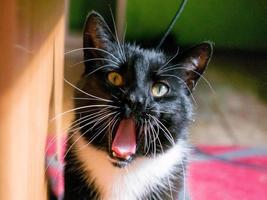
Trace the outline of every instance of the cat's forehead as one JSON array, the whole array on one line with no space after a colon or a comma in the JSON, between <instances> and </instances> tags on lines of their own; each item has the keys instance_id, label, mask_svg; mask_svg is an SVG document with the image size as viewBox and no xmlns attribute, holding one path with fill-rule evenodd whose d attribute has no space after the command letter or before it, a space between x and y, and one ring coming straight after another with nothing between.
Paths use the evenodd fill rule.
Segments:
<instances>
[{"instance_id":1,"label":"cat's forehead","mask_svg":"<svg viewBox=\"0 0 267 200\"><path fill-rule=\"evenodd\" d=\"M125 51L126 59L127 64L137 66L135 67L141 66L143 67L158 68L164 64L165 62L166 64L166 56L163 52L153 49L145 49L140 47L136 45L127 44L125 47Z\"/></svg>"}]
</instances>

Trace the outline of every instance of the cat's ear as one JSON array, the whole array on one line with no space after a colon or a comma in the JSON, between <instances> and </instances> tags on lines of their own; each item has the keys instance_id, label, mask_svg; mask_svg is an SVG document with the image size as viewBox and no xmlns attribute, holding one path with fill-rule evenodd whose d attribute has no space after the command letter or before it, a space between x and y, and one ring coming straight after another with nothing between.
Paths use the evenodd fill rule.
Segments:
<instances>
[{"instance_id":1,"label":"cat's ear","mask_svg":"<svg viewBox=\"0 0 267 200\"><path fill-rule=\"evenodd\" d=\"M86 58L87 57L97 56L97 55L103 53L99 50L95 50L97 49L108 50L109 47L113 41L113 36L107 24L103 18L100 14L94 11L91 11L88 15L87 19L84 26L83 39L84 54Z\"/></svg>"},{"instance_id":2,"label":"cat's ear","mask_svg":"<svg viewBox=\"0 0 267 200\"><path fill-rule=\"evenodd\" d=\"M183 78L187 85L189 90L192 91L196 85L197 82L204 72L209 62L212 55L213 50L213 46L211 42L204 42L184 52L180 58L180 62L185 70L184 76Z\"/></svg>"}]
</instances>

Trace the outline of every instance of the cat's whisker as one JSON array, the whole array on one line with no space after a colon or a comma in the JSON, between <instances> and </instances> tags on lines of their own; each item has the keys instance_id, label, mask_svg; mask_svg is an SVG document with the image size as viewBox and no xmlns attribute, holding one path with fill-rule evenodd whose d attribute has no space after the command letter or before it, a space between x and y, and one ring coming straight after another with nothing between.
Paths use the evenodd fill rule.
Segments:
<instances>
[{"instance_id":1,"label":"cat's whisker","mask_svg":"<svg viewBox=\"0 0 267 200\"><path fill-rule=\"evenodd\" d=\"M63 157L63 159L64 161L66 157L69 152L74 145L71 145L66 151ZM72 134L67 140L66 142L70 140L78 131L79 130L76 131L73 133ZM48 163L47 164L47 165L45 169L45 173L47 170L50 166L51 162L50 162ZM74 142L76 142L85 134L82 134L82 135L78 137L78 139Z\"/></svg>"},{"instance_id":2,"label":"cat's whisker","mask_svg":"<svg viewBox=\"0 0 267 200\"><path fill-rule=\"evenodd\" d=\"M148 151L147 150L147 136L148 138L146 131L145 121L144 123L143 121L141 122L145 125L143 125L144 137L144 144L145 142L144 147L144 152ZM145 154L146 156L146 153Z\"/></svg>"},{"instance_id":3,"label":"cat's whisker","mask_svg":"<svg viewBox=\"0 0 267 200\"><path fill-rule=\"evenodd\" d=\"M153 149L154 151L153 147L154 147L152 142L150 142L154 139L153 138L150 131L148 124L148 120L146 121L147 133L149 137L148 138L148 144L149 146L148 150L148 154L150 151L150 147L152 152L153 154L154 153ZM155 154L151 155L153 156Z\"/></svg>"},{"instance_id":4,"label":"cat's whisker","mask_svg":"<svg viewBox=\"0 0 267 200\"><path fill-rule=\"evenodd\" d=\"M88 115L77 120L72 123L71 126L67 128L67 130L62 131L65 132L69 132L71 130L73 132L74 132L92 123L94 123L94 121L92 121L89 123L88 123L81 127L79 127L75 129L72 129L82 123L86 122L87 121L95 118L105 114L108 113L109 113L109 111L105 111L106 109L110 109L108 108L103 108L105 109L101 109L99 112ZM57 136L54 136L53 138L47 146L46 149L46 154L49 148L56 140ZM71 138L73 135L69 137L65 142L68 142ZM89 117L91 116L93 115L93 117ZM85 119L82 121L80 120Z\"/></svg>"},{"instance_id":5,"label":"cat's whisker","mask_svg":"<svg viewBox=\"0 0 267 200\"><path fill-rule=\"evenodd\" d=\"M173 200L172 196L173 195L169 194L168 190L171 190L169 189L167 188L169 187L170 188L170 185L168 183L169 173L167 176L167 183L163 183L165 182L161 183L166 187L162 192L168 197L172 200ZM173 191L171 191L169 192L171 193Z\"/></svg>"},{"instance_id":6,"label":"cat's whisker","mask_svg":"<svg viewBox=\"0 0 267 200\"><path fill-rule=\"evenodd\" d=\"M173 192L173 189L172 184L170 180L170 176L168 173L167 179L170 192L170 194L171 200L174 200L172 190Z\"/></svg>"},{"instance_id":7,"label":"cat's whisker","mask_svg":"<svg viewBox=\"0 0 267 200\"><path fill-rule=\"evenodd\" d=\"M119 120L119 118L114 118L112 123L111 124L110 128L109 129L109 141L108 146L109 144L109 149L111 149L111 143L113 136L114 129L116 125Z\"/></svg>"},{"instance_id":8,"label":"cat's whisker","mask_svg":"<svg viewBox=\"0 0 267 200\"><path fill-rule=\"evenodd\" d=\"M73 49L69 51L64 53L65 55L68 54L78 51L85 50L93 50L100 51L109 55L112 57L119 63L122 61L120 60L113 54L103 49L91 47L83 47L85 48L81 48Z\"/></svg>"},{"instance_id":9,"label":"cat's whisker","mask_svg":"<svg viewBox=\"0 0 267 200\"><path fill-rule=\"evenodd\" d=\"M89 129L80 135L69 147L66 151L63 158L65 159L67 155L69 152L78 141L89 131L93 129L91 128ZM101 122L106 118L110 116L110 114L108 115L106 115L97 121L98 122L100 123ZM89 123L85 125L87 126L91 123L93 122L89 122ZM73 136L75 133L77 132L73 133ZM115 113L114 111L113 113Z\"/></svg>"},{"instance_id":10,"label":"cat's whisker","mask_svg":"<svg viewBox=\"0 0 267 200\"><path fill-rule=\"evenodd\" d=\"M90 141L86 143L86 144L81 147L79 147L79 151L86 147L94 141L100 134L112 124L114 119L116 119L116 118L119 114L118 112L111 120L106 122L106 123L103 124L104 128L101 128L101 130L98 130L93 136L93 138L90 138ZM87 134L88 129L86 132Z\"/></svg>"},{"instance_id":11,"label":"cat's whisker","mask_svg":"<svg viewBox=\"0 0 267 200\"><path fill-rule=\"evenodd\" d=\"M182 64L180 63L178 64L167 66L167 65L163 68L159 69L157 72L158 75L162 73L166 72L166 70L168 70L174 67L178 66L182 66Z\"/></svg>"},{"instance_id":12,"label":"cat's whisker","mask_svg":"<svg viewBox=\"0 0 267 200\"><path fill-rule=\"evenodd\" d=\"M164 65L159 68L159 71L169 64L179 53L179 48L178 48L174 56L169 59Z\"/></svg>"},{"instance_id":13,"label":"cat's whisker","mask_svg":"<svg viewBox=\"0 0 267 200\"><path fill-rule=\"evenodd\" d=\"M105 111L101 112L88 115L82 118L86 118L81 121L77 121L79 122L77 123L71 127L69 131L74 131L78 129L83 128L83 126L81 127L79 127L75 129L72 128L79 126L80 124L93 119L98 117L103 116L111 112L109 111ZM91 121L92 123L95 121Z\"/></svg>"},{"instance_id":14,"label":"cat's whisker","mask_svg":"<svg viewBox=\"0 0 267 200\"><path fill-rule=\"evenodd\" d=\"M159 124L159 127L163 132L165 136L171 144L172 145L174 146L175 144L174 140L171 134L164 124L159 120L155 117L149 114L148 115L152 117L152 120L153 118L155 122Z\"/></svg>"},{"instance_id":15,"label":"cat's whisker","mask_svg":"<svg viewBox=\"0 0 267 200\"><path fill-rule=\"evenodd\" d=\"M173 114L171 112L163 111L153 110L149 110L156 113L170 114Z\"/></svg>"},{"instance_id":16,"label":"cat's whisker","mask_svg":"<svg viewBox=\"0 0 267 200\"><path fill-rule=\"evenodd\" d=\"M156 132L152 130L154 130L154 128L150 120L151 118L150 116L148 123L150 128L153 133L154 133ZM155 136L155 137L152 142L156 141L158 137L158 134L153 135Z\"/></svg>"},{"instance_id":17,"label":"cat's whisker","mask_svg":"<svg viewBox=\"0 0 267 200\"><path fill-rule=\"evenodd\" d=\"M77 108L71 109L56 115L56 116L49 120L52 121L62 116L72 112L75 111L87 108L101 107L112 108L120 108L117 106L110 105L104 104L100 104L96 105L92 105L82 106Z\"/></svg>"},{"instance_id":18,"label":"cat's whisker","mask_svg":"<svg viewBox=\"0 0 267 200\"><path fill-rule=\"evenodd\" d=\"M78 114L91 113L97 112L101 109L103 108L100 107L96 107L98 108L91 108L85 111L83 111L77 112L79 111L76 112L74 112ZM110 108L104 108L107 109L112 109ZM115 107L114 109L116 109Z\"/></svg>"},{"instance_id":19,"label":"cat's whisker","mask_svg":"<svg viewBox=\"0 0 267 200\"><path fill-rule=\"evenodd\" d=\"M64 81L72 87L77 90L88 96L93 98L98 99L101 101L108 102L112 102L114 101L110 100L99 97L96 96L88 93L82 90L74 85L64 78Z\"/></svg>"},{"instance_id":20,"label":"cat's whisker","mask_svg":"<svg viewBox=\"0 0 267 200\"><path fill-rule=\"evenodd\" d=\"M80 135L70 146L66 151L63 157L64 159L64 161L69 152L74 146L86 133L84 133ZM71 134L74 134L71 136L73 136L79 131L77 131Z\"/></svg>"},{"instance_id":21,"label":"cat's whisker","mask_svg":"<svg viewBox=\"0 0 267 200\"><path fill-rule=\"evenodd\" d=\"M144 136L144 133L142 133L144 129L143 122L144 124L143 119L141 119L141 122L139 130L139 135L143 134ZM145 143L144 146L143 151L145 151ZM144 138L144 142L146 142L145 136Z\"/></svg>"},{"instance_id":22,"label":"cat's whisker","mask_svg":"<svg viewBox=\"0 0 267 200\"><path fill-rule=\"evenodd\" d=\"M110 28L106 22L107 21L103 20L104 25L107 29L113 38L117 43L118 45L118 37L114 35ZM111 8L110 9L111 15L113 19L113 21L115 28L114 26L115 31L117 31L116 26L114 22L115 22L113 14ZM124 62L125 61L121 55L120 54L121 58L120 56L121 62ZM119 49L118 52L120 52Z\"/></svg>"},{"instance_id":23,"label":"cat's whisker","mask_svg":"<svg viewBox=\"0 0 267 200\"><path fill-rule=\"evenodd\" d=\"M125 54L123 54L122 48L120 43L118 35L117 28L113 13L111 8L110 7L110 11L113 24L114 28L115 35L117 44L119 48L119 52L121 56L121 57L125 62L126 60Z\"/></svg>"},{"instance_id":24,"label":"cat's whisker","mask_svg":"<svg viewBox=\"0 0 267 200\"><path fill-rule=\"evenodd\" d=\"M151 140L151 137L149 133L148 132L147 121L145 118L144 129L145 136L147 147L146 151L145 156L149 153L150 147L151 146L149 141Z\"/></svg>"},{"instance_id":25,"label":"cat's whisker","mask_svg":"<svg viewBox=\"0 0 267 200\"><path fill-rule=\"evenodd\" d=\"M108 117L117 112L113 112L115 113L111 113L107 115L102 115L104 116L98 119L95 119L94 122L93 128L92 126L89 130L90 131L94 130L93 129L94 127L96 131L98 131L102 128L104 127L107 122L105 122L98 127L96 127L97 125L101 123L105 120L109 118Z\"/></svg>"},{"instance_id":26,"label":"cat's whisker","mask_svg":"<svg viewBox=\"0 0 267 200\"><path fill-rule=\"evenodd\" d=\"M150 129L149 124L149 120L147 120L147 132L150 137L149 138L149 142L151 145L152 155L155 159L155 148L153 140L153 136Z\"/></svg>"},{"instance_id":27,"label":"cat's whisker","mask_svg":"<svg viewBox=\"0 0 267 200\"><path fill-rule=\"evenodd\" d=\"M154 133L152 129L152 124L151 126L150 118L148 122L149 124L149 128L151 131L153 139L152 142L153 140L154 150L154 159L156 157L157 151L157 147L156 140L157 142L157 137Z\"/></svg>"},{"instance_id":28,"label":"cat's whisker","mask_svg":"<svg viewBox=\"0 0 267 200\"><path fill-rule=\"evenodd\" d=\"M127 92L121 88L118 89L125 94Z\"/></svg>"},{"instance_id":29,"label":"cat's whisker","mask_svg":"<svg viewBox=\"0 0 267 200\"><path fill-rule=\"evenodd\" d=\"M158 123L156 123L157 131L155 129L151 123L150 124L152 131L152 133L153 131L156 137L155 141L156 140L158 140L159 145L161 150L161 153L165 154L164 153L164 152L162 144L159 137L159 131L160 131ZM150 115L149 118L151 119Z\"/></svg>"},{"instance_id":30,"label":"cat's whisker","mask_svg":"<svg viewBox=\"0 0 267 200\"><path fill-rule=\"evenodd\" d=\"M45 154L46 155L48 151L52 144L53 145L55 143L58 136L54 136L49 142L46 147ZM77 120L76 120L73 122L72 122L70 126L71 126L76 123L77 123L77 121L81 120L79 119ZM71 128L68 127L61 132L65 133L66 130L69 131L67 130Z\"/></svg>"},{"instance_id":31,"label":"cat's whisker","mask_svg":"<svg viewBox=\"0 0 267 200\"><path fill-rule=\"evenodd\" d=\"M96 131L92 136L94 138L90 138L89 144L95 140L103 131L104 129L105 131L105 126L111 122L111 120L110 120L106 119L108 120L103 121L100 126L95 128L95 132ZM98 141L101 142L105 136L105 134L103 134L101 138L98 138ZM88 145L83 145L86 146ZM108 128L107 126L106 128Z\"/></svg>"},{"instance_id":32,"label":"cat's whisker","mask_svg":"<svg viewBox=\"0 0 267 200\"><path fill-rule=\"evenodd\" d=\"M154 193L153 197L155 197L153 199L161 200L165 200L157 193Z\"/></svg>"},{"instance_id":33,"label":"cat's whisker","mask_svg":"<svg viewBox=\"0 0 267 200\"><path fill-rule=\"evenodd\" d=\"M149 110L156 107L155 105L152 105L148 107L147 110Z\"/></svg>"},{"instance_id":34,"label":"cat's whisker","mask_svg":"<svg viewBox=\"0 0 267 200\"><path fill-rule=\"evenodd\" d=\"M115 68L119 68L117 67L121 64L115 61L110 59L104 58L98 57L100 58L93 58L84 60L76 63L70 66L70 67L74 67L80 65L80 64L92 61L104 61L109 62L115 64L111 66L114 66Z\"/></svg>"},{"instance_id":35,"label":"cat's whisker","mask_svg":"<svg viewBox=\"0 0 267 200\"><path fill-rule=\"evenodd\" d=\"M108 67L112 67L114 65L104 65L100 67L96 67L98 68L94 70L88 74L86 74L86 77L88 77L94 73L100 70Z\"/></svg>"},{"instance_id":36,"label":"cat's whisker","mask_svg":"<svg viewBox=\"0 0 267 200\"><path fill-rule=\"evenodd\" d=\"M156 137L155 140L158 140L159 144L161 148L161 152L164 153L163 148L161 142L159 138L159 128L157 128L157 132L155 129L151 123L150 123L152 131L153 131Z\"/></svg>"},{"instance_id":37,"label":"cat's whisker","mask_svg":"<svg viewBox=\"0 0 267 200\"><path fill-rule=\"evenodd\" d=\"M145 156L149 154L148 153L150 152L150 146L152 149L151 145L152 137L149 131L148 130L147 121L145 118L145 134L147 138L147 153L146 151Z\"/></svg>"},{"instance_id":38,"label":"cat's whisker","mask_svg":"<svg viewBox=\"0 0 267 200\"><path fill-rule=\"evenodd\" d=\"M147 125L148 129L147 130L149 137L149 145L151 145L152 156L155 158L156 156L156 147L154 135L152 131L151 132L151 127L149 125L150 121L149 123L149 118L147 121Z\"/></svg>"},{"instance_id":39,"label":"cat's whisker","mask_svg":"<svg viewBox=\"0 0 267 200\"><path fill-rule=\"evenodd\" d=\"M90 120L101 116L107 114L105 113L109 113L107 112L103 113L99 114L101 115L94 116L90 118L89 117L80 122L79 122L71 127L69 131L74 132L76 132L81 129L89 125L94 123L96 121L94 120L93 120L89 122L82 126L80 126L80 124L86 122ZM72 138L74 134L73 134L69 137L68 138L66 142L67 142ZM78 128L75 128L76 127Z\"/></svg>"},{"instance_id":40,"label":"cat's whisker","mask_svg":"<svg viewBox=\"0 0 267 200\"><path fill-rule=\"evenodd\" d=\"M112 120L107 120L110 118L106 118L106 120L102 123L98 122L100 123L96 123L100 126L96 127L95 126L96 134L99 130L100 132L106 125L107 124L113 120L111 119ZM100 139L99 141L101 141Z\"/></svg>"},{"instance_id":41,"label":"cat's whisker","mask_svg":"<svg viewBox=\"0 0 267 200\"><path fill-rule=\"evenodd\" d=\"M183 160L181 160L181 164L183 177L183 186L184 184L183 191L183 199L185 200L186 198L186 189L185 191L186 182L185 169L184 165Z\"/></svg>"},{"instance_id":42,"label":"cat's whisker","mask_svg":"<svg viewBox=\"0 0 267 200\"><path fill-rule=\"evenodd\" d=\"M104 116L97 121L90 129L91 130L96 126L104 120L102 119L105 119L109 117L109 116L114 114L119 112L117 111L110 113L109 114Z\"/></svg>"},{"instance_id":43,"label":"cat's whisker","mask_svg":"<svg viewBox=\"0 0 267 200\"><path fill-rule=\"evenodd\" d=\"M215 95L216 93L214 89L211 85L211 84L208 80L208 79L203 76L203 75L198 72L194 70L190 69L190 71L191 71L199 76L200 78L204 80L210 89ZM176 67L170 68L172 67L171 65L169 69L167 69L162 71L161 73L163 73L174 70L178 70L182 69L189 70L185 67ZM178 65L173 65L173 66L177 66Z\"/></svg>"},{"instance_id":44,"label":"cat's whisker","mask_svg":"<svg viewBox=\"0 0 267 200\"><path fill-rule=\"evenodd\" d=\"M122 41L123 45L123 52L125 56L125 60L126 60L125 47L125 40L127 29L127 23L125 23L123 37Z\"/></svg>"},{"instance_id":45,"label":"cat's whisker","mask_svg":"<svg viewBox=\"0 0 267 200\"><path fill-rule=\"evenodd\" d=\"M120 101L118 97L114 95L111 95L111 96L119 101Z\"/></svg>"},{"instance_id":46,"label":"cat's whisker","mask_svg":"<svg viewBox=\"0 0 267 200\"><path fill-rule=\"evenodd\" d=\"M72 99L77 100L82 100L95 101L99 101L99 99L91 98L80 98L72 97Z\"/></svg>"},{"instance_id":47,"label":"cat's whisker","mask_svg":"<svg viewBox=\"0 0 267 200\"><path fill-rule=\"evenodd\" d=\"M73 128L79 125L80 125L80 124L95 118L96 117L100 116L98 115L103 115L107 113L109 113L109 111L101 110L100 111L96 113L92 113L83 117L80 118L71 123L69 127L68 126L67 130L64 130L64 132L66 131L68 132L72 130L73 131L74 131ZM105 109L107 109L106 107Z\"/></svg>"},{"instance_id":48,"label":"cat's whisker","mask_svg":"<svg viewBox=\"0 0 267 200\"><path fill-rule=\"evenodd\" d=\"M160 76L172 77L176 78L184 84L187 90L192 98L195 105L197 106L198 105L191 91L191 90L183 79L175 75L167 74L162 75Z\"/></svg>"},{"instance_id":49,"label":"cat's whisker","mask_svg":"<svg viewBox=\"0 0 267 200\"><path fill-rule=\"evenodd\" d=\"M94 113L95 116L94 116L90 118L90 116L91 116L93 115L88 115L79 119L75 121L71 124L71 127L68 127L67 130L62 131L64 132L70 132L68 131L76 132L80 129L91 124L92 123L94 123L94 121L92 121L88 123L83 126L79 127L75 129L72 129L82 123L94 118L98 117L107 113L109 113L108 111L106 112L103 111L103 112L104 113L99 113L100 114L96 115L97 113ZM48 151L51 146L52 145L56 142L57 136L54 136L51 140L47 145L45 153L47 154ZM73 133L70 137L69 136L65 142L66 144L74 135ZM79 121L83 119L84 119L83 121ZM102 112L103 108L101 111L98 112ZM49 167L49 162L48 165Z\"/></svg>"},{"instance_id":50,"label":"cat's whisker","mask_svg":"<svg viewBox=\"0 0 267 200\"><path fill-rule=\"evenodd\" d=\"M113 123L110 130L110 134L111 138L112 138L114 130L114 129L116 125L119 120L119 118L115 119L117 118L114 118Z\"/></svg>"},{"instance_id":51,"label":"cat's whisker","mask_svg":"<svg viewBox=\"0 0 267 200\"><path fill-rule=\"evenodd\" d=\"M95 136L91 139L90 138L90 142L87 144L89 144L94 141L95 138L99 135L107 128L111 125L113 119L114 119L119 115L118 111L117 113L111 120L107 122L104 128L101 128L101 130L97 132Z\"/></svg>"}]
</instances>

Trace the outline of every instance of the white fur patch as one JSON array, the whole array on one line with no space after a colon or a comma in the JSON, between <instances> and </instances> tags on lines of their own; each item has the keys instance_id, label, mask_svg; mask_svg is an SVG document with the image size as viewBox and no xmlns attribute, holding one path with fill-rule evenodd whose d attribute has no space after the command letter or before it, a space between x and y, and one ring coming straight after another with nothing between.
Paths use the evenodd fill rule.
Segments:
<instances>
[{"instance_id":1,"label":"white fur patch","mask_svg":"<svg viewBox=\"0 0 267 200\"><path fill-rule=\"evenodd\" d=\"M88 182L90 185L92 178L98 189L103 200L135 200L140 198L151 190L156 191L159 186L168 186L167 183L163 183L162 179L172 175L172 171L176 170L175 165L182 162L183 158L186 154L186 147L183 142L179 142L165 153L160 155L155 158L138 158L136 159L126 167L122 168L115 167L112 165L108 156L105 152L98 150L91 145L86 145L86 141L82 138L77 141L75 145L76 155L79 161L83 163L82 168L87 176ZM79 136L78 134L73 137L75 142Z\"/></svg>"}]
</instances>

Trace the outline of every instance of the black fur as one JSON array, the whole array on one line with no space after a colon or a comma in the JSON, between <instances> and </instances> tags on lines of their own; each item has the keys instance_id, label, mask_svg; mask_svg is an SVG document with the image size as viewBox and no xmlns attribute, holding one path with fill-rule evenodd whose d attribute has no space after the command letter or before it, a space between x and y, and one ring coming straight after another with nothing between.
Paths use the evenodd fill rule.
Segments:
<instances>
[{"instance_id":1,"label":"black fur","mask_svg":"<svg viewBox=\"0 0 267 200\"><path fill-rule=\"evenodd\" d=\"M151 157L154 153L153 149L145 149L145 135L141 127L145 120L150 120L152 126L156 129L157 120L161 122L169 131L175 143L180 139L186 141L187 137L187 128L191 118L192 110L190 95L198 80L208 63L212 53L212 47L210 43L206 42L194 47L183 53L177 55L167 56L161 51L150 49L143 49L136 45L132 44L123 44L119 45L115 35L114 37L103 19L97 12L91 12L87 19L84 30L84 48L85 72L77 86L82 90L76 90L75 98L88 98L85 92L104 99L111 100L108 104L114 106L119 106L117 120L130 117L134 118L137 128L137 149L136 153L130 160L124 161L122 165L117 167L124 167L123 165L130 165L132 161L138 157L144 156ZM81 165L75 156L71 148L66 158L65 175L65 200L75 200L100 199L100 193L94 184L88 185L83 178L81 169ZM107 127L104 131L92 140L95 133L104 127L105 121L99 124L86 125L87 121L83 122L81 120L79 124L81 134L84 134L83 138L96 148L102 150L112 157L111 146L118 123L109 125L114 126L113 133L110 132L111 127ZM161 129L158 136L161 143L156 143L156 153L160 154L172 147L171 143ZM160 98L154 97L151 93L151 89L154 83L162 82L168 86L169 90L167 94ZM115 71L122 75L124 82L122 87L115 87L108 83L106 76L111 71ZM183 186L181 176L181 166L177 162L177 172L171 181L176 188L172 191L174 197L178 197L178 192ZM107 102L96 100L75 99L75 107L78 108L89 105L103 104L107 104ZM171 191L164 192L165 188L162 188L160 193L155 194L151 193L147 194L141 199L169 199L165 194ZM93 112L97 112L96 108L78 109L76 115L76 120L82 119ZM174 69L166 71L171 65L176 65ZM70 148L74 141L70 140L68 146ZM112 119L112 115L105 120ZM68 134L71 138L72 131ZM91 109L92 112L85 112Z\"/></svg>"}]
</instances>

